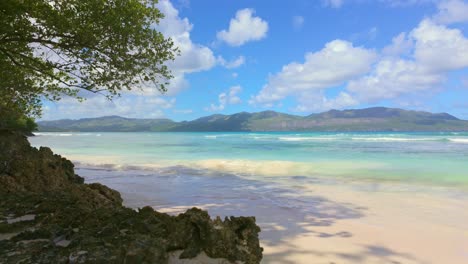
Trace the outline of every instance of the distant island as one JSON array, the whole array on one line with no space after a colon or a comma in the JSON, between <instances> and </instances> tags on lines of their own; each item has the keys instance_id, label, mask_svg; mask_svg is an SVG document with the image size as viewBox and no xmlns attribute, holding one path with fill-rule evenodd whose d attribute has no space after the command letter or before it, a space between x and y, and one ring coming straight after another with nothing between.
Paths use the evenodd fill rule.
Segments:
<instances>
[{"instance_id":1,"label":"distant island","mask_svg":"<svg viewBox=\"0 0 468 264\"><path fill-rule=\"evenodd\" d=\"M270 111L266 111L254 113L242 112L230 115L216 114L189 121L176 122L169 119L144 119L126 118L118 116L108 116L96 118L88 118L76 120L67 119L52 121L42 121L38 122L40 132L211 132L271 132L275 131L346 132L380 132L393 131L397 132L452 131L468 131L468 121L459 119L447 113L435 113L406 110L396 108L374 107L373 108L342 110L331 110L326 112L304 116L300 116Z\"/></svg>"}]
</instances>

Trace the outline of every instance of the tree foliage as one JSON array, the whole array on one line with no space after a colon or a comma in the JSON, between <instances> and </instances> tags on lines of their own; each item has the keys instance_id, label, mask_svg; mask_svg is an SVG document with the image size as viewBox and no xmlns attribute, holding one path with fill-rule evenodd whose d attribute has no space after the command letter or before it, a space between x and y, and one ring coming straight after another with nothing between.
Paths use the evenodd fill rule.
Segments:
<instances>
[{"instance_id":1,"label":"tree foliage","mask_svg":"<svg viewBox=\"0 0 468 264\"><path fill-rule=\"evenodd\" d=\"M82 100L82 91L102 94L110 99L119 95L122 91L150 85L164 92L171 76L170 71L164 63L175 58L178 52L171 41L154 28L164 16L156 7L157 0L1 0L0 5L0 116L15 113L28 116L36 116L41 114L41 98L55 101L60 100L62 96L71 96Z\"/></svg>"}]
</instances>

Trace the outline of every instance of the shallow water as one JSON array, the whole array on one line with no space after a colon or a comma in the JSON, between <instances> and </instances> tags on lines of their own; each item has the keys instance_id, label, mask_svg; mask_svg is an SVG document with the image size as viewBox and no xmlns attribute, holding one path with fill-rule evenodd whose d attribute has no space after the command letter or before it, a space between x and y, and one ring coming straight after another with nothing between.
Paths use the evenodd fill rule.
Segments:
<instances>
[{"instance_id":1,"label":"shallow water","mask_svg":"<svg viewBox=\"0 0 468 264\"><path fill-rule=\"evenodd\" d=\"M38 136L30 139L33 145L38 146L42 145L51 147L54 151L77 161L91 165L105 165L123 168L127 166L155 167L180 165L196 169L204 169L217 170L258 179L269 176L339 177L354 180L397 181L463 187L468 186L468 133L37 133Z\"/></svg>"}]
</instances>

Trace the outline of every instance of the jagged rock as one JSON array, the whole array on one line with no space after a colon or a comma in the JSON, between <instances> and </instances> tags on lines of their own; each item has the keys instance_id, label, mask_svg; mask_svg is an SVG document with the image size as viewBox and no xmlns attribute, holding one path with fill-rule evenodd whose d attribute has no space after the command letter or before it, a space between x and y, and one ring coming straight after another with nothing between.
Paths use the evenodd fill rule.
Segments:
<instances>
[{"instance_id":1,"label":"jagged rock","mask_svg":"<svg viewBox=\"0 0 468 264\"><path fill-rule=\"evenodd\" d=\"M170 261L176 263L202 263L209 258L211 263L259 263L262 257L262 249L259 244L258 235L260 228L256 225L254 217L230 217L223 221L219 218L212 220L206 211L195 208L177 216L172 216L155 211L150 207L145 207L136 211L122 206L122 200L118 192L100 184L84 184L83 179L75 174L71 162L53 153L47 148L36 149L31 147L24 136L0 131L0 238L0 263L166 263ZM6 221L26 215L35 215L26 221Z\"/></svg>"},{"instance_id":2,"label":"jagged rock","mask_svg":"<svg viewBox=\"0 0 468 264\"><path fill-rule=\"evenodd\" d=\"M56 189L61 189L75 183L83 183L84 179L73 172L74 165L68 160L58 155L54 155L50 149L46 147L42 147L38 149L31 147L25 136L6 131L0 131L0 192L7 193L24 191L33 192L45 192Z\"/></svg>"}]
</instances>

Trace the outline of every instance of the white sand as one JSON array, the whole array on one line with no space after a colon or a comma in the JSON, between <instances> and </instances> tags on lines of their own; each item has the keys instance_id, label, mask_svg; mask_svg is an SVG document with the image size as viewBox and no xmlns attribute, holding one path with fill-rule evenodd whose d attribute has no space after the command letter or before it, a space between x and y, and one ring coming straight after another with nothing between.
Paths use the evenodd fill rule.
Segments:
<instances>
[{"instance_id":1,"label":"white sand","mask_svg":"<svg viewBox=\"0 0 468 264\"><path fill-rule=\"evenodd\" d=\"M261 241L264 251L263 263L300 264L386 263L397 264L425 263L442 264L468 264L468 194L452 195L448 190L437 187L406 188L393 183L375 183L375 189L372 182L357 182L315 183L296 181L282 182L281 175L287 175L288 168L298 169L297 164L267 163L261 166L257 163L232 163L212 160L198 163L202 167L228 173L238 170L246 171L256 168L252 173L273 176L264 181L274 181L290 190L297 190L295 199L303 197L298 207L281 205L282 199L272 200L262 193L258 196L240 197L236 186L226 186L220 191L206 186L208 179L199 184L181 179L170 183L172 187L167 187L162 180L167 178L130 178L118 183L118 178L95 179L120 191L129 206L138 207L140 202L151 206L160 211L176 214L194 206L208 210L212 216L219 215L255 215L262 230ZM184 195L184 190L189 190L200 195L177 198ZM367 168L379 164L350 164L350 166L363 166ZM170 191L166 188L177 188Z\"/></svg>"},{"instance_id":2,"label":"white sand","mask_svg":"<svg viewBox=\"0 0 468 264\"><path fill-rule=\"evenodd\" d=\"M402 192L395 193L355 191L345 187L322 186L308 186L307 192L323 199L327 199L327 203L339 204L357 211L358 217L346 217L346 213L325 204L321 209L326 216L309 215L299 221L295 216L262 208L256 208L258 223L262 229L262 245L264 249L264 263L302 263L306 264L315 263L393 263L419 263L464 264L468 263L468 204L466 200L459 200L436 195ZM174 214L182 213L192 205L171 207L154 207L161 211ZM214 203L198 206L210 211L215 210L219 214L230 205L218 204Z\"/></svg>"},{"instance_id":3,"label":"white sand","mask_svg":"<svg viewBox=\"0 0 468 264\"><path fill-rule=\"evenodd\" d=\"M318 219L310 219L298 224L304 228L301 233L281 240L278 244L264 242L265 252L265 263L439 263L464 264L468 263L468 202L459 200L422 194L402 193L367 193L350 191L345 188L319 186L321 188L311 188L315 195L319 195L341 203L351 203L362 208L362 217L351 219L331 219L329 225L321 226L313 223Z\"/></svg>"}]
</instances>

